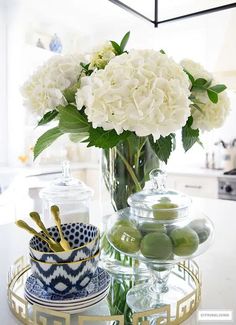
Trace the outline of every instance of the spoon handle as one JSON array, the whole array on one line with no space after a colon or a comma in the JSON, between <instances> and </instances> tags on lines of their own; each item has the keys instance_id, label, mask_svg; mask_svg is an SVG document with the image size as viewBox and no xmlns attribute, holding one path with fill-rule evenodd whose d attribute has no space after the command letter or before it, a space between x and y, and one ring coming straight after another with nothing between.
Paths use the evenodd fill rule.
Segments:
<instances>
[{"instance_id":1,"label":"spoon handle","mask_svg":"<svg viewBox=\"0 0 236 325\"><path fill-rule=\"evenodd\" d=\"M40 217L40 215L36 212L31 212L30 215L31 218L44 233L49 240L53 245L58 245L58 248L62 249L62 248L59 243L56 242L50 235L47 229L43 223Z\"/></svg>"},{"instance_id":2,"label":"spoon handle","mask_svg":"<svg viewBox=\"0 0 236 325\"><path fill-rule=\"evenodd\" d=\"M16 225L21 228L25 230L31 234L36 236L48 244L51 250L55 252L60 250L56 250L54 246L51 245L50 241L45 238L45 237L40 234L34 229L27 224L27 223L22 220L18 220L17 222L16 220Z\"/></svg>"},{"instance_id":3,"label":"spoon handle","mask_svg":"<svg viewBox=\"0 0 236 325\"><path fill-rule=\"evenodd\" d=\"M61 239L60 244L63 248L65 250L70 250L71 248L69 243L64 237L61 227L61 220L59 214L59 210L58 206L55 205L51 207L51 211L54 217L55 222L57 226L60 236Z\"/></svg>"},{"instance_id":4,"label":"spoon handle","mask_svg":"<svg viewBox=\"0 0 236 325\"><path fill-rule=\"evenodd\" d=\"M61 225L61 220L59 216L59 208L55 205L51 207L51 211L54 217L55 222L59 232L61 240L62 239L64 239L64 236L62 232Z\"/></svg>"}]
</instances>

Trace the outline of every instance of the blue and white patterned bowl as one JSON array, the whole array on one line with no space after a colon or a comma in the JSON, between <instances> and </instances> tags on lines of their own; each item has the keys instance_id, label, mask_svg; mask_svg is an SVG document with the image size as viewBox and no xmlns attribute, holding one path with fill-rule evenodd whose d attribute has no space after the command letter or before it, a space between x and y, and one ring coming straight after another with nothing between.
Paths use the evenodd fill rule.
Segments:
<instances>
[{"instance_id":1,"label":"blue and white patterned bowl","mask_svg":"<svg viewBox=\"0 0 236 325\"><path fill-rule=\"evenodd\" d=\"M32 272L36 279L39 285L50 293L65 295L78 292L87 286L93 277L96 270L100 255L100 251L93 256L83 260L75 262L59 263L52 263L39 261L32 258L30 259Z\"/></svg>"},{"instance_id":2,"label":"blue and white patterned bowl","mask_svg":"<svg viewBox=\"0 0 236 325\"><path fill-rule=\"evenodd\" d=\"M62 230L63 234L66 240L68 240L72 249L70 251L54 252L51 251L47 243L35 236L33 236L29 243L30 255L35 259L39 261L54 263L74 262L91 257L99 250L100 240L99 232L98 228L93 225L89 224L79 223L71 223L69 224L62 224ZM58 242L60 241L60 236L58 230L56 226L48 228L49 233L54 240ZM43 235L42 231L39 233Z\"/></svg>"}]
</instances>

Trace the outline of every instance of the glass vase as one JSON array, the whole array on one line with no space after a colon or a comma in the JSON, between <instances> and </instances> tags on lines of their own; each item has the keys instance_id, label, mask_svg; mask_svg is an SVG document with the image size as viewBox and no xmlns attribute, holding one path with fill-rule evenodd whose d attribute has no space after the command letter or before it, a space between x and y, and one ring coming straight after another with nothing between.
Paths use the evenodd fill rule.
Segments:
<instances>
[{"instance_id":1,"label":"glass vase","mask_svg":"<svg viewBox=\"0 0 236 325\"><path fill-rule=\"evenodd\" d=\"M102 174L106 189L108 193L106 193L104 187L102 191L102 204L105 205L109 200L115 212L128 206L127 200L130 195L142 190L146 182L149 178L149 174L151 170L159 167L159 160L155 153L152 149L147 137L139 137L132 135L125 140L119 142L114 148L103 150L102 157ZM107 240L106 236L104 235L101 242L102 244L102 255L101 255L103 267L114 273L133 274L139 271L144 270L138 261L119 252L114 249ZM106 218L104 218L104 228L106 231Z\"/></svg>"}]
</instances>

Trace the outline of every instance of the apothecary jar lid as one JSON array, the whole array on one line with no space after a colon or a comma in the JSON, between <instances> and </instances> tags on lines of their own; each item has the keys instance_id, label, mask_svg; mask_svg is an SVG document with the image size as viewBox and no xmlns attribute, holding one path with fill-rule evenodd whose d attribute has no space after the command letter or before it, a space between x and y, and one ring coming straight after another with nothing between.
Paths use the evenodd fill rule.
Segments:
<instances>
[{"instance_id":1,"label":"apothecary jar lid","mask_svg":"<svg viewBox=\"0 0 236 325\"><path fill-rule=\"evenodd\" d=\"M56 199L68 201L74 200L79 201L83 201L91 198L93 194L93 190L82 182L76 178L72 178L70 171L70 165L68 161L64 161L62 165L62 176L53 181L51 184L40 191L40 198L48 200L58 200Z\"/></svg>"},{"instance_id":2,"label":"apothecary jar lid","mask_svg":"<svg viewBox=\"0 0 236 325\"><path fill-rule=\"evenodd\" d=\"M128 204L132 209L135 214L143 217L150 218L157 220L173 220L181 218L188 216L188 211L191 204L191 198L184 194L180 192L172 190L166 188L166 183L167 173L160 169L154 169L149 173L150 179L150 186L145 186L145 188L141 191L131 195L128 199Z\"/></svg>"}]
</instances>

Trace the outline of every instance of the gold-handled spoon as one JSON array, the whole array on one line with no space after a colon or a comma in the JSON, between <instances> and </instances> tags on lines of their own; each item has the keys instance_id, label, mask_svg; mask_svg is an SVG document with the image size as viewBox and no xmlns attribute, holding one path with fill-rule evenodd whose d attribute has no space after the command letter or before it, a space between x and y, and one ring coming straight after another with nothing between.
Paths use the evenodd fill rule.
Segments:
<instances>
[{"instance_id":1,"label":"gold-handled spoon","mask_svg":"<svg viewBox=\"0 0 236 325\"><path fill-rule=\"evenodd\" d=\"M60 249L63 250L63 249L60 244L55 241L50 235L47 229L43 223L41 219L39 214L36 212L31 212L30 215L31 218L43 232L51 243L54 245L57 245L59 250Z\"/></svg>"},{"instance_id":2,"label":"gold-handled spoon","mask_svg":"<svg viewBox=\"0 0 236 325\"><path fill-rule=\"evenodd\" d=\"M69 243L64 237L64 236L62 232L61 225L61 220L59 214L60 213L59 210L58 206L54 205L55 206L51 206L51 211L53 215L55 222L59 232L61 240L60 239L60 244L62 248L66 251L71 250L70 244Z\"/></svg>"},{"instance_id":3,"label":"gold-handled spoon","mask_svg":"<svg viewBox=\"0 0 236 325\"><path fill-rule=\"evenodd\" d=\"M57 252L62 251L61 247L59 250L58 245L55 245L52 243L50 241L40 234L34 229L30 227L27 223L22 220L18 220L17 222L16 220L16 225L21 228L27 231L31 234L36 236L48 244L48 245L52 251Z\"/></svg>"}]
</instances>

